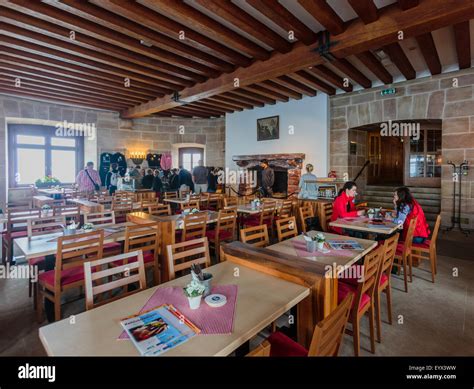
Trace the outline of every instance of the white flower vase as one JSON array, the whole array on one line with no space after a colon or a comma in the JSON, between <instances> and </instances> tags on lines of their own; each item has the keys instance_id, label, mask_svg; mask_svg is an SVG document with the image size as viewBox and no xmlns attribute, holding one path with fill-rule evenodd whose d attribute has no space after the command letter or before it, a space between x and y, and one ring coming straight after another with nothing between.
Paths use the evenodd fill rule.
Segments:
<instances>
[{"instance_id":1,"label":"white flower vase","mask_svg":"<svg viewBox=\"0 0 474 389\"><path fill-rule=\"evenodd\" d=\"M317 242L317 246L318 250L322 250L324 247L325 242L323 241L321 242Z\"/></svg>"},{"instance_id":2,"label":"white flower vase","mask_svg":"<svg viewBox=\"0 0 474 389\"><path fill-rule=\"evenodd\" d=\"M192 297L188 297L188 301L189 303L190 309L195 310L199 308L200 307L202 295L198 295L200 296Z\"/></svg>"},{"instance_id":3,"label":"white flower vase","mask_svg":"<svg viewBox=\"0 0 474 389\"><path fill-rule=\"evenodd\" d=\"M311 241L307 241L306 243L306 247L308 252L312 252L311 253L316 251L316 242L312 240Z\"/></svg>"}]
</instances>

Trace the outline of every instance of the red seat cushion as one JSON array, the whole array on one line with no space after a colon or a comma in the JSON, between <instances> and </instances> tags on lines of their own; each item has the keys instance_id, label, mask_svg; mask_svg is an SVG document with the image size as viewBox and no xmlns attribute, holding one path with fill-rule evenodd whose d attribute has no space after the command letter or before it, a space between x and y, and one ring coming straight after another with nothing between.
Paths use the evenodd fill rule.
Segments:
<instances>
[{"instance_id":1,"label":"red seat cushion","mask_svg":"<svg viewBox=\"0 0 474 389\"><path fill-rule=\"evenodd\" d=\"M33 259L29 260L29 264L30 266L34 266L39 265L45 261L45 257L43 256L44 257L31 258Z\"/></svg>"},{"instance_id":2,"label":"red seat cushion","mask_svg":"<svg viewBox=\"0 0 474 389\"><path fill-rule=\"evenodd\" d=\"M267 339L271 345L270 352L270 357L288 357L292 356L297 357L305 357L308 355L308 351L302 346L284 334L280 332L273 332Z\"/></svg>"},{"instance_id":3,"label":"red seat cushion","mask_svg":"<svg viewBox=\"0 0 474 389\"><path fill-rule=\"evenodd\" d=\"M61 280L61 286L71 284L84 279L84 273L83 266L78 266L72 268L66 269L62 271ZM55 270L51 270L39 274L38 279L42 282L51 286L54 286L55 282Z\"/></svg>"},{"instance_id":4,"label":"red seat cushion","mask_svg":"<svg viewBox=\"0 0 474 389\"><path fill-rule=\"evenodd\" d=\"M382 273L382 274L379 285L383 285L387 280L388 282L388 276L384 273Z\"/></svg>"},{"instance_id":5,"label":"red seat cushion","mask_svg":"<svg viewBox=\"0 0 474 389\"><path fill-rule=\"evenodd\" d=\"M143 252L143 257L145 265L146 264L152 262L154 262L154 256L152 252L150 251L146 251L148 252ZM123 259L118 261L115 261L111 264L114 266L122 266L124 263ZM127 260L128 262L126 263L132 263L137 261L137 257L132 257Z\"/></svg>"},{"instance_id":6,"label":"red seat cushion","mask_svg":"<svg viewBox=\"0 0 474 389\"><path fill-rule=\"evenodd\" d=\"M116 224L123 223L127 222L127 220L126 216L116 216Z\"/></svg>"},{"instance_id":7,"label":"red seat cushion","mask_svg":"<svg viewBox=\"0 0 474 389\"><path fill-rule=\"evenodd\" d=\"M248 219L244 221L244 224L250 226L257 226L261 225L260 222L260 218L255 218L257 219ZM266 222L265 220L263 224L268 225L266 226L271 227L271 220L267 220Z\"/></svg>"},{"instance_id":8,"label":"red seat cushion","mask_svg":"<svg viewBox=\"0 0 474 389\"><path fill-rule=\"evenodd\" d=\"M25 237L28 236L26 229L25 231L16 231L11 233L11 235L12 239L21 237Z\"/></svg>"},{"instance_id":9,"label":"red seat cushion","mask_svg":"<svg viewBox=\"0 0 474 389\"><path fill-rule=\"evenodd\" d=\"M231 239L232 237L232 233L228 231L224 230L221 230L219 234L219 240L223 241L224 240ZM216 240L216 236L217 230L213 229L215 230L210 230L206 231L206 237L210 240Z\"/></svg>"},{"instance_id":10,"label":"red seat cushion","mask_svg":"<svg viewBox=\"0 0 474 389\"><path fill-rule=\"evenodd\" d=\"M430 243L432 242L428 239L427 239L422 243L413 243L413 247L416 247L428 249L430 248Z\"/></svg>"},{"instance_id":11,"label":"red seat cushion","mask_svg":"<svg viewBox=\"0 0 474 389\"><path fill-rule=\"evenodd\" d=\"M118 242L112 242L110 243L104 244L103 249L107 251L112 250L122 249L121 248L121 244Z\"/></svg>"},{"instance_id":12,"label":"red seat cushion","mask_svg":"<svg viewBox=\"0 0 474 389\"><path fill-rule=\"evenodd\" d=\"M349 293L350 293L354 294L354 298L355 299L355 295L357 291L355 287L349 284L343 282L339 282L338 285L338 304L340 304ZM362 296L359 306L359 310L362 310L366 305L370 303L370 296L365 293ZM352 308L353 306L356 300L354 300L353 301Z\"/></svg>"}]
</instances>

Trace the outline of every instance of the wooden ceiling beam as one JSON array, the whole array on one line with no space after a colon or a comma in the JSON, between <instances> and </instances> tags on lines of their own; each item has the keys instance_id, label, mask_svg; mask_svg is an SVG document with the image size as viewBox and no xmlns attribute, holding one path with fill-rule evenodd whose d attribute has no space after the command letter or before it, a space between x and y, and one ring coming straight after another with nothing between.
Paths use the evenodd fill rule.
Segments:
<instances>
[{"instance_id":1,"label":"wooden ceiling beam","mask_svg":"<svg viewBox=\"0 0 474 389\"><path fill-rule=\"evenodd\" d=\"M203 31L206 35L215 37L215 39L232 48L240 51L250 56L260 60L265 60L270 57L270 53L262 47L247 39L201 12L187 4L180 1L158 0L140 0L142 4L160 13L163 12L169 16L171 16L187 25L195 31Z\"/></svg>"},{"instance_id":2,"label":"wooden ceiling beam","mask_svg":"<svg viewBox=\"0 0 474 389\"><path fill-rule=\"evenodd\" d=\"M327 4L326 0L298 0L298 3L304 7L307 12L330 32L331 34L336 35L341 34L345 30L344 22L332 8L331 6Z\"/></svg>"},{"instance_id":3,"label":"wooden ceiling beam","mask_svg":"<svg viewBox=\"0 0 474 389\"><path fill-rule=\"evenodd\" d=\"M368 69L371 72L380 80L385 84L389 84L393 83L393 78L392 76L373 53L369 51L364 51L364 52L356 54L356 56Z\"/></svg>"},{"instance_id":4,"label":"wooden ceiling beam","mask_svg":"<svg viewBox=\"0 0 474 389\"><path fill-rule=\"evenodd\" d=\"M417 36L416 39L425 61L432 75L441 74L442 68L438 53L431 33L428 33Z\"/></svg>"},{"instance_id":5,"label":"wooden ceiling beam","mask_svg":"<svg viewBox=\"0 0 474 389\"><path fill-rule=\"evenodd\" d=\"M70 103L74 105L79 105L85 107L94 108L98 108L106 110L120 111L124 107L117 105L110 104L105 104L97 102L92 99L80 99L74 98L67 96L48 93L34 89L30 88L24 88L18 91L19 88L11 87L8 85L0 83L0 93L8 94L10 96L14 96L29 97L36 100L46 100L51 101L56 103L65 104Z\"/></svg>"},{"instance_id":6,"label":"wooden ceiling beam","mask_svg":"<svg viewBox=\"0 0 474 389\"><path fill-rule=\"evenodd\" d=\"M198 102L203 103L207 106L213 107L216 108L223 108L228 109L232 111L242 111L243 109L242 107L222 102L218 102L214 100L209 99L205 99Z\"/></svg>"},{"instance_id":7,"label":"wooden ceiling beam","mask_svg":"<svg viewBox=\"0 0 474 389\"><path fill-rule=\"evenodd\" d=\"M194 116L207 117L213 117L211 116L217 117L222 115L225 113L218 113L212 112L208 110L199 109L190 105L184 105L186 106L177 107L172 109L176 112L180 112L185 114L190 113L188 114L193 114Z\"/></svg>"},{"instance_id":8,"label":"wooden ceiling beam","mask_svg":"<svg viewBox=\"0 0 474 389\"><path fill-rule=\"evenodd\" d=\"M212 117L212 115L205 113L199 113L193 112L189 109L187 110L183 108L178 108L178 107L165 111L168 112L174 116L188 117L189 118L195 117L204 118L208 118Z\"/></svg>"},{"instance_id":9,"label":"wooden ceiling beam","mask_svg":"<svg viewBox=\"0 0 474 389\"><path fill-rule=\"evenodd\" d=\"M44 75L52 78L61 80L72 79L93 84L97 84L107 88L118 89L122 92L139 97L153 98L160 97L166 94L172 93L173 91L154 86L154 87L137 81L133 81L130 87L125 87L123 78L85 68L68 63L53 59L49 59L36 54L0 45L0 52L2 55L2 61L7 62L14 65L19 64L32 69L39 69L52 75ZM61 78L65 76L68 78Z\"/></svg>"},{"instance_id":10,"label":"wooden ceiling beam","mask_svg":"<svg viewBox=\"0 0 474 389\"><path fill-rule=\"evenodd\" d=\"M416 72L415 70L409 61L403 50L398 42L384 46L382 49L389 56L391 60L404 76L407 80L416 79Z\"/></svg>"},{"instance_id":11,"label":"wooden ceiling beam","mask_svg":"<svg viewBox=\"0 0 474 389\"><path fill-rule=\"evenodd\" d=\"M363 21L366 24L372 23L378 19L378 12L377 8L372 0L348 0L350 5L356 13Z\"/></svg>"},{"instance_id":12,"label":"wooden ceiling beam","mask_svg":"<svg viewBox=\"0 0 474 389\"><path fill-rule=\"evenodd\" d=\"M242 103L256 107L264 107L265 103L251 99L247 97L242 97L241 95L235 94L235 91L231 92L228 92L223 94L222 96L220 95L217 97L223 97L234 101L238 103Z\"/></svg>"},{"instance_id":13,"label":"wooden ceiling beam","mask_svg":"<svg viewBox=\"0 0 474 389\"><path fill-rule=\"evenodd\" d=\"M170 84L172 83L178 86L192 86L196 83L195 79L200 82L206 81L205 77L198 76L193 78L189 74L186 76L182 75L178 76L173 75L160 70L151 69L143 66L89 49L45 35L22 28L20 28L4 22L0 22L0 28L4 35L33 42L38 45L50 48L74 55L79 55L83 58L104 64L108 64L122 68L126 71L130 71L163 81Z\"/></svg>"},{"instance_id":14,"label":"wooden ceiling beam","mask_svg":"<svg viewBox=\"0 0 474 389\"><path fill-rule=\"evenodd\" d=\"M292 78L311 87L321 91L329 95L334 95L336 92L335 88L327 84L310 74L305 70L300 70L296 72L288 75Z\"/></svg>"},{"instance_id":15,"label":"wooden ceiling beam","mask_svg":"<svg viewBox=\"0 0 474 389\"><path fill-rule=\"evenodd\" d=\"M317 95L317 91L302 83L301 83L286 75L284 75L272 80L273 81L278 84L288 88L301 94L304 95L312 97Z\"/></svg>"},{"instance_id":16,"label":"wooden ceiling beam","mask_svg":"<svg viewBox=\"0 0 474 389\"><path fill-rule=\"evenodd\" d=\"M150 87L154 85L160 88L166 88L170 90L181 90L185 88L181 85L174 84L160 79L154 78L118 67L109 65L91 60L75 54L70 54L63 51L54 49L44 46L40 46L34 43L24 40L0 34L0 44L16 49L25 50L28 52L43 56L44 57L62 61L94 70L96 70L122 77L123 83L127 77L132 82L137 81L146 84Z\"/></svg>"},{"instance_id":17,"label":"wooden ceiling beam","mask_svg":"<svg viewBox=\"0 0 474 389\"><path fill-rule=\"evenodd\" d=\"M129 2L121 0L91 0L91 3L129 19L126 23L119 23L120 19L112 18L115 23L107 25L111 28L114 28L127 34L136 33L143 30L143 26L147 27L145 30L147 34L145 38L149 39L155 35L157 31L165 34L171 37L179 37L182 31L185 35L185 38L183 52L175 50L173 51L186 54L195 60L202 58L204 62L209 66L213 66L217 69L227 73L234 70L233 64L240 66L249 66L251 62L249 58L189 28L189 27L156 12L136 2ZM80 9L84 9L83 4L80 4ZM138 22L131 24L129 20ZM106 22L110 22L110 18Z\"/></svg>"},{"instance_id":18,"label":"wooden ceiling beam","mask_svg":"<svg viewBox=\"0 0 474 389\"><path fill-rule=\"evenodd\" d=\"M463 22L454 24L453 26L457 53L458 59L459 69L471 68L471 60L470 37L470 28L469 21L465 21Z\"/></svg>"},{"instance_id":19,"label":"wooden ceiling beam","mask_svg":"<svg viewBox=\"0 0 474 389\"><path fill-rule=\"evenodd\" d=\"M307 72L312 73L319 77L324 81L328 81L331 84L347 92L350 92L354 89L351 83L347 82L347 85L345 82L340 76L328 68L322 65L316 65L306 69Z\"/></svg>"},{"instance_id":20,"label":"wooden ceiling beam","mask_svg":"<svg viewBox=\"0 0 474 389\"><path fill-rule=\"evenodd\" d=\"M240 96L247 98L251 101L261 102L265 104L269 104L272 105L276 104L276 103L275 99L272 99L262 95L263 94L252 92L241 88L233 90L233 93Z\"/></svg>"},{"instance_id":21,"label":"wooden ceiling beam","mask_svg":"<svg viewBox=\"0 0 474 389\"><path fill-rule=\"evenodd\" d=\"M75 32L74 40L71 40L70 35L71 29L63 26L4 7L0 7L0 20L19 27L42 33L60 40L104 53L133 62L138 64L142 64L156 70L162 69L174 75L181 76L190 77L194 79L192 75L197 74L206 77L216 77L219 73L218 71L209 67L193 61L188 58L184 58L164 51L146 47L135 40L127 36L123 37L115 31L98 27L108 34L109 38L104 41L104 35L99 35L99 39L79 32ZM75 18L63 11L66 18Z\"/></svg>"},{"instance_id":22,"label":"wooden ceiling beam","mask_svg":"<svg viewBox=\"0 0 474 389\"><path fill-rule=\"evenodd\" d=\"M292 49L292 45L278 34L242 9L228 0L195 0L194 3L200 5L209 11L249 34L270 47L279 52L286 53Z\"/></svg>"},{"instance_id":23,"label":"wooden ceiling beam","mask_svg":"<svg viewBox=\"0 0 474 389\"><path fill-rule=\"evenodd\" d=\"M243 88L243 89L248 91L257 93L261 95L269 98L273 100L284 102L288 102L289 98L281 93L275 92L264 87L260 85L254 84L249 86Z\"/></svg>"},{"instance_id":24,"label":"wooden ceiling beam","mask_svg":"<svg viewBox=\"0 0 474 389\"><path fill-rule=\"evenodd\" d=\"M254 107L253 105L245 103L241 101L239 102L223 96L219 95L215 96L214 96L207 99L206 100L214 101L217 103L223 103L227 104L232 107L247 109L253 109Z\"/></svg>"},{"instance_id":25,"label":"wooden ceiling beam","mask_svg":"<svg viewBox=\"0 0 474 389\"><path fill-rule=\"evenodd\" d=\"M421 2L420 5L406 11L401 11L396 4L379 9L379 19L367 26L359 19L349 22L345 30L335 38L338 42L330 51L337 58L343 58L392 43L397 40L397 35L400 30L404 31L405 39L457 23L474 18L474 4L455 0L431 0ZM189 102L198 100L230 91L234 88L234 80L238 77L241 87L261 82L268 79L274 80L283 75L323 63L322 59L315 49L319 47L317 43L307 46L300 42L296 42L292 51L286 54L274 53L268 61L256 61L250 66L246 68L240 68L229 74L224 74L217 78L184 90L180 94L182 99ZM169 109L177 105L169 95L133 108L121 113L127 118L144 116L157 112Z\"/></svg>"},{"instance_id":26,"label":"wooden ceiling beam","mask_svg":"<svg viewBox=\"0 0 474 389\"><path fill-rule=\"evenodd\" d=\"M315 33L297 18L286 8L277 1L279 0L246 0L247 3L285 30L289 32L293 31L296 38L307 45L314 43L317 37Z\"/></svg>"},{"instance_id":27,"label":"wooden ceiling beam","mask_svg":"<svg viewBox=\"0 0 474 389\"><path fill-rule=\"evenodd\" d=\"M346 59L340 59L330 63L338 69L352 80L365 88L372 88L372 83L370 79L369 79Z\"/></svg>"},{"instance_id":28,"label":"wooden ceiling beam","mask_svg":"<svg viewBox=\"0 0 474 389\"><path fill-rule=\"evenodd\" d=\"M192 106L193 106L211 111L223 112L228 113L232 113L236 110L222 106L218 106L211 104L209 104L201 100L201 101L193 103Z\"/></svg>"},{"instance_id":29,"label":"wooden ceiling beam","mask_svg":"<svg viewBox=\"0 0 474 389\"><path fill-rule=\"evenodd\" d=\"M224 114L228 111L221 109L213 108L202 106L201 102L194 102L192 103L182 107L184 108L188 108L195 111L200 111L211 114L217 116L226 115ZM230 111L228 112L232 112L234 111Z\"/></svg>"},{"instance_id":30,"label":"wooden ceiling beam","mask_svg":"<svg viewBox=\"0 0 474 389\"><path fill-rule=\"evenodd\" d=\"M298 100L302 98L302 94L295 91L282 85L270 80L266 80L258 84L264 87L269 90L279 93L280 93L291 98L296 99Z\"/></svg>"},{"instance_id":31,"label":"wooden ceiling beam","mask_svg":"<svg viewBox=\"0 0 474 389\"><path fill-rule=\"evenodd\" d=\"M406 10L410 9L419 5L419 0L398 0L398 4L399 6L402 10Z\"/></svg>"}]
</instances>

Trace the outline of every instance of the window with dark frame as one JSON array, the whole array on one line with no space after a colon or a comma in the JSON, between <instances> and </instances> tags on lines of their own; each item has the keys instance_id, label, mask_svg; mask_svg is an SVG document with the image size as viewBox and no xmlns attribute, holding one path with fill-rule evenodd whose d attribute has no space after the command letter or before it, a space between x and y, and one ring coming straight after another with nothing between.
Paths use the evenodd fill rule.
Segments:
<instances>
[{"instance_id":1,"label":"window with dark frame","mask_svg":"<svg viewBox=\"0 0 474 389\"><path fill-rule=\"evenodd\" d=\"M56 127L35 125L8 124L8 153L9 175L9 187L18 187L32 185L37 180L49 175L58 179L63 184L71 184L75 182L76 173L84 167L84 136L57 136Z\"/></svg>"},{"instance_id":2,"label":"window with dark frame","mask_svg":"<svg viewBox=\"0 0 474 389\"><path fill-rule=\"evenodd\" d=\"M179 166L183 166L187 170L191 172L194 167L198 166L198 161L203 160L204 152L204 148L190 147L185 147L183 148L179 148Z\"/></svg>"}]
</instances>

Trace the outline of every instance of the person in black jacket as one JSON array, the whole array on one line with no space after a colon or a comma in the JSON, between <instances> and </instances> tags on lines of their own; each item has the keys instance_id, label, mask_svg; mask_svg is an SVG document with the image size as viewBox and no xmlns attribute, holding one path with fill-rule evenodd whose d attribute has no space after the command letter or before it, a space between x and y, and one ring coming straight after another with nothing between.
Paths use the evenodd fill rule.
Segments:
<instances>
[{"instance_id":1,"label":"person in black jacket","mask_svg":"<svg viewBox=\"0 0 474 389\"><path fill-rule=\"evenodd\" d=\"M105 178L105 185L108 190L110 195L113 195L117 189L118 181L119 177L120 179L120 174L118 168L118 164L116 163L112 163L110 167L109 173L108 171Z\"/></svg>"},{"instance_id":2,"label":"person in black jacket","mask_svg":"<svg viewBox=\"0 0 474 389\"><path fill-rule=\"evenodd\" d=\"M189 171L185 169L181 166L180 169L178 176L179 180L179 189L182 190L186 189L185 186L189 188L191 192L194 192L194 184L191 173Z\"/></svg>"},{"instance_id":3,"label":"person in black jacket","mask_svg":"<svg viewBox=\"0 0 474 389\"><path fill-rule=\"evenodd\" d=\"M179 188L179 184L178 169L175 168L171 170L171 173L169 177L169 187L170 191L177 191Z\"/></svg>"},{"instance_id":4,"label":"person in black jacket","mask_svg":"<svg viewBox=\"0 0 474 389\"><path fill-rule=\"evenodd\" d=\"M158 169L157 168L154 172L154 177L153 182L152 189L156 194L157 198L160 198L161 193L163 188L163 184L159 173L160 173Z\"/></svg>"},{"instance_id":5,"label":"person in black jacket","mask_svg":"<svg viewBox=\"0 0 474 389\"><path fill-rule=\"evenodd\" d=\"M150 168L146 171L146 175L142 178L142 187L145 189L152 189L154 178L153 172Z\"/></svg>"}]
</instances>

